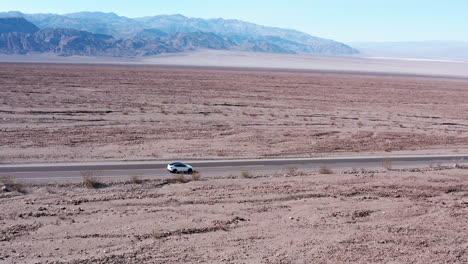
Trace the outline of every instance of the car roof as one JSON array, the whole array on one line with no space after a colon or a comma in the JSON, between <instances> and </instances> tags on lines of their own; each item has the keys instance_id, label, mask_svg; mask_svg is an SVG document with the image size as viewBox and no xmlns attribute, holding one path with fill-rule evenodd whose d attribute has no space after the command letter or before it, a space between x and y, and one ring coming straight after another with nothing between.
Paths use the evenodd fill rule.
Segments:
<instances>
[{"instance_id":1,"label":"car roof","mask_svg":"<svg viewBox=\"0 0 468 264\"><path fill-rule=\"evenodd\" d=\"M174 162L172 163L168 164L170 165L186 165L184 163L180 162Z\"/></svg>"}]
</instances>

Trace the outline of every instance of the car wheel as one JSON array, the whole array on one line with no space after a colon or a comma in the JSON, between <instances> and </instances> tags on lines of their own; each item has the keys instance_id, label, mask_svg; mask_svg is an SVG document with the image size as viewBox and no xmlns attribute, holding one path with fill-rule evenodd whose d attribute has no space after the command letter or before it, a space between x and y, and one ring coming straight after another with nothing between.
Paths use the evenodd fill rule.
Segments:
<instances>
[{"instance_id":1,"label":"car wheel","mask_svg":"<svg viewBox=\"0 0 468 264\"><path fill-rule=\"evenodd\" d=\"M191 174L192 174L193 170L192 172L192 169L188 169L188 173Z\"/></svg>"},{"instance_id":2,"label":"car wheel","mask_svg":"<svg viewBox=\"0 0 468 264\"><path fill-rule=\"evenodd\" d=\"M173 169L172 172L173 173L177 173L177 169Z\"/></svg>"}]
</instances>

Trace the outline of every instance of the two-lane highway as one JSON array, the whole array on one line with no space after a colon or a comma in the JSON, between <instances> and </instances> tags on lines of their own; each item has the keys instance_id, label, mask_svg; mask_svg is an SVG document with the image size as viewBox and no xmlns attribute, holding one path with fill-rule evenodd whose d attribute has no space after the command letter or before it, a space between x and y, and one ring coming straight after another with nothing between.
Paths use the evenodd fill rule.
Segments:
<instances>
[{"instance_id":1,"label":"two-lane highway","mask_svg":"<svg viewBox=\"0 0 468 264\"><path fill-rule=\"evenodd\" d=\"M213 160L185 161L193 166L204 175L220 176L239 175L243 171L249 171L253 173L264 173L280 171L292 166L304 170L315 170L324 165L334 169L359 168L372 168L383 167L383 161L394 168L401 167L426 167L431 165L462 163L468 160L468 155L463 154L459 155L431 155L409 156L384 156L350 157L310 158L284 159L262 159L240 160ZM112 178L127 178L136 175L146 178L153 177L162 177L170 175L166 169L167 161L143 161L139 162L123 161L116 162L102 162L47 164L6 164L0 165L0 176L10 176L16 180L28 182L32 181L36 182L71 181L81 181L84 174L90 174L95 177Z\"/></svg>"}]
</instances>

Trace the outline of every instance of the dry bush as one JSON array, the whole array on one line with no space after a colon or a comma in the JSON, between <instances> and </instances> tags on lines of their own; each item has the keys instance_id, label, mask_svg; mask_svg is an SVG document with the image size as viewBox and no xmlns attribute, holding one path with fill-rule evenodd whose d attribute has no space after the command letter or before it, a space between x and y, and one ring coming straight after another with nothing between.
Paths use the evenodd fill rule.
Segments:
<instances>
[{"instance_id":1,"label":"dry bush","mask_svg":"<svg viewBox=\"0 0 468 264\"><path fill-rule=\"evenodd\" d=\"M81 172L81 174L83 177L83 185L88 188L92 188L96 189L97 188L101 188L105 187L105 184L104 184L97 179L98 173L94 171L85 171Z\"/></svg>"},{"instance_id":2,"label":"dry bush","mask_svg":"<svg viewBox=\"0 0 468 264\"><path fill-rule=\"evenodd\" d=\"M4 177L0 177L0 182L3 186L3 190L7 192L10 192L15 191L21 193L25 193L27 192L23 185L20 183L15 182L10 176L2 176Z\"/></svg>"},{"instance_id":3,"label":"dry bush","mask_svg":"<svg viewBox=\"0 0 468 264\"><path fill-rule=\"evenodd\" d=\"M455 168L461 168L464 167L460 164L463 162L463 159L457 159L459 160L455 160L453 166Z\"/></svg>"},{"instance_id":4,"label":"dry bush","mask_svg":"<svg viewBox=\"0 0 468 264\"><path fill-rule=\"evenodd\" d=\"M372 212L373 211L367 210L357 210L359 211L354 211L353 213L353 217L358 218L360 218L369 216Z\"/></svg>"},{"instance_id":5,"label":"dry bush","mask_svg":"<svg viewBox=\"0 0 468 264\"><path fill-rule=\"evenodd\" d=\"M242 171L241 173L241 177L244 178L251 178L254 176L248 171Z\"/></svg>"},{"instance_id":6,"label":"dry bush","mask_svg":"<svg viewBox=\"0 0 468 264\"><path fill-rule=\"evenodd\" d=\"M197 181L201 180L201 176L199 172L195 171L194 171L191 176L192 176L192 180L195 181Z\"/></svg>"},{"instance_id":7,"label":"dry bush","mask_svg":"<svg viewBox=\"0 0 468 264\"><path fill-rule=\"evenodd\" d=\"M221 221L217 220L215 221L214 222L214 230L220 230L227 231L229 226L227 222L225 221Z\"/></svg>"},{"instance_id":8,"label":"dry bush","mask_svg":"<svg viewBox=\"0 0 468 264\"><path fill-rule=\"evenodd\" d=\"M139 176L135 175L130 178L130 182L134 184L143 184L144 182L144 180Z\"/></svg>"},{"instance_id":9,"label":"dry bush","mask_svg":"<svg viewBox=\"0 0 468 264\"><path fill-rule=\"evenodd\" d=\"M306 173L302 171L297 169L298 168L294 166L290 166L285 169L285 173L290 176L298 176L305 175Z\"/></svg>"},{"instance_id":10,"label":"dry bush","mask_svg":"<svg viewBox=\"0 0 468 264\"><path fill-rule=\"evenodd\" d=\"M226 153L222 150L220 150L216 152L217 156L222 157L226 156Z\"/></svg>"},{"instance_id":11,"label":"dry bush","mask_svg":"<svg viewBox=\"0 0 468 264\"><path fill-rule=\"evenodd\" d=\"M323 166L320 166L319 173L322 174L333 174L333 171L325 165L321 165Z\"/></svg>"},{"instance_id":12,"label":"dry bush","mask_svg":"<svg viewBox=\"0 0 468 264\"><path fill-rule=\"evenodd\" d=\"M293 166L289 166L286 170L286 172L288 175L292 175L296 174L297 170L297 167Z\"/></svg>"},{"instance_id":13,"label":"dry bush","mask_svg":"<svg viewBox=\"0 0 468 264\"><path fill-rule=\"evenodd\" d=\"M190 179L185 178L184 174L179 174L177 175L176 175L174 179L175 181L176 182L181 183L185 183L190 182Z\"/></svg>"}]
</instances>

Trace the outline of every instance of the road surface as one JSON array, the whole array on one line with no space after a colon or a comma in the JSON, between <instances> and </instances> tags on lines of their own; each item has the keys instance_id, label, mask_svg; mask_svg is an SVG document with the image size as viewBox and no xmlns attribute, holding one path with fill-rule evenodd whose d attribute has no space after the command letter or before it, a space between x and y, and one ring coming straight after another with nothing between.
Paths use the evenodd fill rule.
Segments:
<instances>
[{"instance_id":1,"label":"road surface","mask_svg":"<svg viewBox=\"0 0 468 264\"><path fill-rule=\"evenodd\" d=\"M468 155L423 155L419 156L400 156L386 157L382 156L354 157L312 158L284 159L227 160L186 161L203 175L216 176L239 176L243 170L255 174L277 172L290 167L295 167L301 170L317 170L322 166L326 166L331 169L372 168L382 168L389 165L393 168L404 167L421 167L436 166L440 164L451 165L468 161ZM78 163L46 164L6 164L0 165L0 177L7 176L22 182L34 182L81 181L86 173L95 177L124 179L133 176L139 176L143 178L166 177L171 175L166 169L168 162L154 161L144 161L138 162L122 161L120 162L100 162Z\"/></svg>"}]
</instances>

